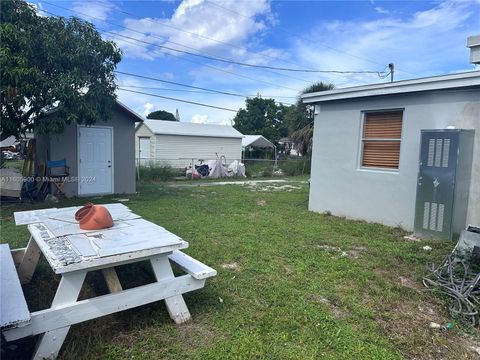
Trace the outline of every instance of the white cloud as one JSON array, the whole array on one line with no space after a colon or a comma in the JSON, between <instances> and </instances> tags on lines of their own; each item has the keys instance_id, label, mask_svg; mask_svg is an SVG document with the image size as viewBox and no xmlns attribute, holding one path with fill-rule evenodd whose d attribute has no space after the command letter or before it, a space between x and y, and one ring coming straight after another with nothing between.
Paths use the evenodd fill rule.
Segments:
<instances>
[{"instance_id":1,"label":"white cloud","mask_svg":"<svg viewBox=\"0 0 480 360\"><path fill-rule=\"evenodd\" d=\"M208 123L208 116L206 115L196 114L192 116L191 121L193 123L201 124L205 124Z\"/></svg>"},{"instance_id":2,"label":"white cloud","mask_svg":"<svg viewBox=\"0 0 480 360\"><path fill-rule=\"evenodd\" d=\"M320 24L308 37L318 39L317 46L312 46L311 42L299 41L295 50L298 55L298 61L314 68L340 70L381 70L392 61L396 66L395 80L445 73L445 69L456 67L463 70L468 64L468 51L465 46L467 36L478 31L475 18L479 6L471 2L444 1L427 10L417 12L407 17L389 15L379 20L363 21L337 21ZM360 74L338 77L331 75L326 77L338 86L358 85L357 81L367 83L389 81L380 79L375 75Z\"/></svg>"},{"instance_id":3,"label":"white cloud","mask_svg":"<svg viewBox=\"0 0 480 360\"><path fill-rule=\"evenodd\" d=\"M119 32L123 35L158 45L164 45L174 48L191 51L195 49L212 53L228 55L232 52L241 51L247 40L252 41L252 36L258 34L267 29L268 25L274 21L268 0L246 1L225 0L217 3L230 11L222 10L205 0L183 0L170 18L166 19L161 17L152 17L137 19L128 18L124 20L124 26L135 31L125 30ZM126 39L120 39L113 37L123 50L126 57L148 59L152 60L161 56L165 50L161 50L157 47ZM226 44L233 44L233 47Z\"/></svg>"},{"instance_id":4,"label":"white cloud","mask_svg":"<svg viewBox=\"0 0 480 360\"><path fill-rule=\"evenodd\" d=\"M379 6L377 7L374 8L374 9L377 13L382 14L390 14L390 11L387 10Z\"/></svg>"},{"instance_id":5,"label":"white cloud","mask_svg":"<svg viewBox=\"0 0 480 360\"><path fill-rule=\"evenodd\" d=\"M107 0L98 0L96 1L77 1L73 3L72 10L78 12L78 15L84 17L91 22L105 21L107 19L108 15L116 6Z\"/></svg>"},{"instance_id":6,"label":"white cloud","mask_svg":"<svg viewBox=\"0 0 480 360\"><path fill-rule=\"evenodd\" d=\"M175 78L175 74L171 72L164 72L163 74L163 78L167 79L168 80L173 80Z\"/></svg>"},{"instance_id":7,"label":"white cloud","mask_svg":"<svg viewBox=\"0 0 480 360\"><path fill-rule=\"evenodd\" d=\"M148 102L143 105L143 114L145 117L153 111L155 107L153 107L155 106L151 103Z\"/></svg>"},{"instance_id":8,"label":"white cloud","mask_svg":"<svg viewBox=\"0 0 480 360\"><path fill-rule=\"evenodd\" d=\"M27 2L27 4L31 6L35 11L37 15L41 17L45 17L48 16L43 10L43 6L41 2L35 3Z\"/></svg>"}]
</instances>

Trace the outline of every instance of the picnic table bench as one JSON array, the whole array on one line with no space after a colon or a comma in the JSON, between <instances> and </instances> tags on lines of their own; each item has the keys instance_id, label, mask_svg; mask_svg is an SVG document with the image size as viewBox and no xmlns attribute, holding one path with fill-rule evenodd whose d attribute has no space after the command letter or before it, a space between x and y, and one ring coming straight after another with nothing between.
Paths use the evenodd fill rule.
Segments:
<instances>
[{"instance_id":1,"label":"picnic table bench","mask_svg":"<svg viewBox=\"0 0 480 360\"><path fill-rule=\"evenodd\" d=\"M114 227L107 229L90 231L80 229L73 216L80 207L72 207L60 209L48 209L18 212L14 213L16 225L27 225L31 235L27 248L11 250L7 244L0 245L1 286L0 323L5 340L11 341L28 336L41 334L32 359L56 358L71 326L78 323L161 300L165 301L168 313L175 323L182 323L190 319L190 314L182 294L202 288L207 278L217 275L215 270L179 250L189 247L188 243L162 227L145 220L133 213L124 204L105 204L114 219ZM62 276L50 308L30 313L20 284L29 283L42 253L54 272ZM126 264L136 264L146 260L150 262L156 281L152 283L124 290L116 273L115 266ZM78 297L87 273L94 270L101 270L109 290L109 294L78 301ZM183 271L185 275L175 276L171 264Z\"/></svg>"}]
</instances>

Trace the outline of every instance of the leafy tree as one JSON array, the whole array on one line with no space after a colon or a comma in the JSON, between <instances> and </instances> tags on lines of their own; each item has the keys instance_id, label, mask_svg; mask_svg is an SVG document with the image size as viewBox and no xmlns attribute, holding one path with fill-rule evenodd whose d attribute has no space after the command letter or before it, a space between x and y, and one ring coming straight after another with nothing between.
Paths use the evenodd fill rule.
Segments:
<instances>
[{"instance_id":1,"label":"leafy tree","mask_svg":"<svg viewBox=\"0 0 480 360\"><path fill-rule=\"evenodd\" d=\"M163 110L159 110L150 113L147 115L147 119L153 119L171 121L177 121L176 117L171 113Z\"/></svg>"},{"instance_id":2,"label":"leafy tree","mask_svg":"<svg viewBox=\"0 0 480 360\"><path fill-rule=\"evenodd\" d=\"M6 0L1 2L0 44L1 98L1 111L2 121L0 127L2 140L12 135L18 138L28 130L33 129L40 134L62 133L65 125L74 123L90 125L109 118L116 99L114 69L121 59L121 54L115 43L103 40L93 25L76 18L46 17L38 16L32 6L21 0Z\"/></svg>"},{"instance_id":3,"label":"leafy tree","mask_svg":"<svg viewBox=\"0 0 480 360\"><path fill-rule=\"evenodd\" d=\"M313 112L309 105L303 103L300 96L308 93L331 90L333 89L335 85L321 82L317 82L309 86L302 91L295 105L290 108L285 116L285 125L289 130L290 136L294 142L296 150L302 155L307 156L311 155L313 140Z\"/></svg>"},{"instance_id":4,"label":"leafy tree","mask_svg":"<svg viewBox=\"0 0 480 360\"><path fill-rule=\"evenodd\" d=\"M287 132L286 128L283 125L283 118L285 111L283 107L277 105L273 99L264 99L258 96L257 97L246 99L246 109L240 109L234 119L234 128L243 134L248 135L262 135L269 140L276 143L280 137L284 136Z\"/></svg>"}]
</instances>

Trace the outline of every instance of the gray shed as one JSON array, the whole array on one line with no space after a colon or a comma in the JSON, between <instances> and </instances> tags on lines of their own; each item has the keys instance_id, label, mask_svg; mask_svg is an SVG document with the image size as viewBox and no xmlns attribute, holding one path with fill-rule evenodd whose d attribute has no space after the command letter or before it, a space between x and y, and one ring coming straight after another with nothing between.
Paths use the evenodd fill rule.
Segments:
<instances>
[{"instance_id":1,"label":"gray shed","mask_svg":"<svg viewBox=\"0 0 480 360\"><path fill-rule=\"evenodd\" d=\"M463 224L478 224L480 220L480 71L463 73L340 89L303 95L303 102L315 105L314 135L313 142L311 184L308 209L318 212L328 211L337 215L400 227L413 231L416 211L417 189L422 183L419 171L420 147L422 130L457 129L467 129L474 134L473 149L465 160L471 171L468 188L463 189L467 214ZM429 209L422 216L423 226L440 232L444 222L448 222L446 205L436 201L429 204L421 204L420 210ZM433 157L432 164L426 165L447 167L446 156L450 140L446 141L432 139L427 147L430 151L428 155ZM442 214L445 206L445 219Z\"/></svg>"},{"instance_id":2,"label":"gray shed","mask_svg":"<svg viewBox=\"0 0 480 360\"><path fill-rule=\"evenodd\" d=\"M35 161L38 169L39 165L46 165L48 159L52 161L65 159L70 171L64 189L67 196L83 196L118 193L134 193L136 189L135 154L135 122L142 122L143 118L124 105L117 101L111 119L91 126L83 126L74 124L66 126L63 134L46 136L36 135L36 152Z\"/></svg>"}]
</instances>

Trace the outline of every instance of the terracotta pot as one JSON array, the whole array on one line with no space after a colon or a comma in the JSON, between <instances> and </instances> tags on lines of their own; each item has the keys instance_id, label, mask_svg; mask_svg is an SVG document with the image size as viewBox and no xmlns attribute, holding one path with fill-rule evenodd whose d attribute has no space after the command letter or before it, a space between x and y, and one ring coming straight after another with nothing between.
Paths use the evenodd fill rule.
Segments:
<instances>
[{"instance_id":1,"label":"terracotta pot","mask_svg":"<svg viewBox=\"0 0 480 360\"><path fill-rule=\"evenodd\" d=\"M86 230L97 230L105 228L109 228L113 226L113 220L107 208L103 206L99 205L95 205L91 203L87 203L80 209L75 213L75 218L79 223L81 229Z\"/></svg>"}]
</instances>

